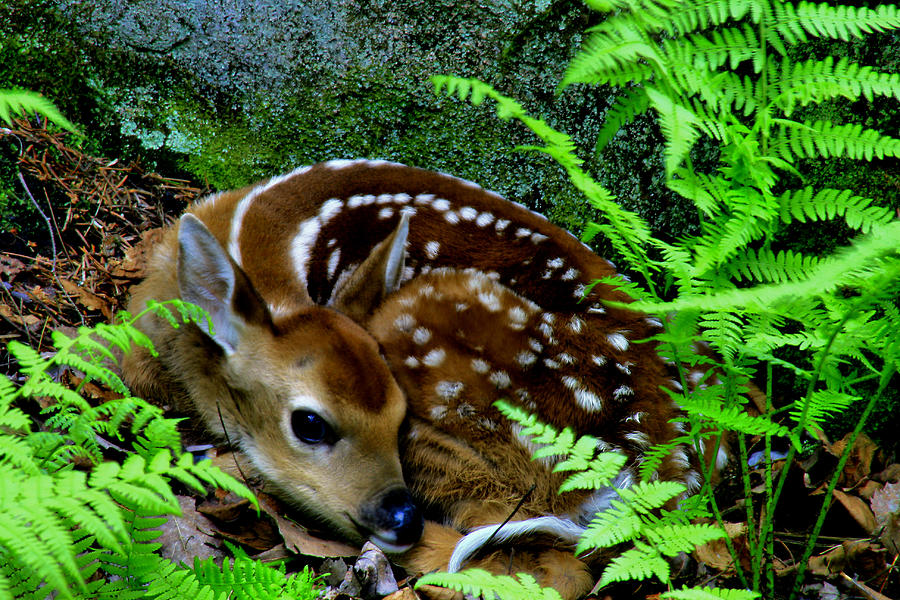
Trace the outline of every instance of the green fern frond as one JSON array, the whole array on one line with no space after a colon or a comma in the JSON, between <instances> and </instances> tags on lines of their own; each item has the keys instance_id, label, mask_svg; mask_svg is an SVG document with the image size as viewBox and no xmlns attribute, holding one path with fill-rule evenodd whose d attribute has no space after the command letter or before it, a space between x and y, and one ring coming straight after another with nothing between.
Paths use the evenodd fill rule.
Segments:
<instances>
[{"instance_id":1,"label":"green fern frond","mask_svg":"<svg viewBox=\"0 0 900 600\"><path fill-rule=\"evenodd\" d=\"M762 597L760 593L748 590L717 588L708 587L710 588L683 588L680 590L667 591L660 595L660 600L756 600Z\"/></svg>"},{"instance_id":2,"label":"green fern frond","mask_svg":"<svg viewBox=\"0 0 900 600\"><path fill-rule=\"evenodd\" d=\"M660 118L660 126L663 134L666 139L666 145L664 151L666 172L669 176L673 175L685 159L699 136L698 126L698 120L692 111L687 110L683 105L674 102L671 97L648 85L646 91L651 107L656 110Z\"/></svg>"},{"instance_id":3,"label":"green fern frond","mask_svg":"<svg viewBox=\"0 0 900 600\"><path fill-rule=\"evenodd\" d=\"M638 116L647 111L650 105L646 92L641 88L635 88L629 90L617 97L613 104L608 110L605 117L603 126L597 136L595 147L595 152L600 153L609 142L624 125L631 122Z\"/></svg>"},{"instance_id":4,"label":"green fern frond","mask_svg":"<svg viewBox=\"0 0 900 600\"><path fill-rule=\"evenodd\" d=\"M613 558L604 570L599 583L601 587L617 581L636 580L648 579L655 576L663 583L667 583L670 579L670 571L669 564L655 548L641 541L637 541L634 548L625 551Z\"/></svg>"},{"instance_id":5,"label":"green fern frond","mask_svg":"<svg viewBox=\"0 0 900 600\"><path fill-rule=\"evenodd\" d=\"M850 227L867 233L875 224L889 224L893 219L893 212L888 208L874 205L873 200L855 195L849 190L825 189L816 192L808 186L803 189L785 192L778 197L780 215L783 222L788 223L792 221L807 222L822 221L843 217Z\"/></svg>"},{"instance_id":6,"label":"green fern frond","mask_svg":"<svg viewBox=\"0 0 900 600\"><path fill-rule=\"evenodd\" d=\"M816 390L808 399L794 401L790 413L791 418L799 424L805 408L806 417L804 425L807 429L820 428L828 416L844 413L850 405L859 400L859 396L828 389Z\"/></svg>"},{"instance_id":7,"label":"green fern frond","mask_svg":"<svg viewBox=\"0 0 900 600\"><path fill-rule=\"evenodd\" d=\"M802 42L807 40L806 34L816 37L824 37L846 41L853 37L861 37L865 34L900 27L900 7L888 4L880 5L873 9L868 8L803 1L795 5L785 2L773 2L775 20L771 27L790 43Z\"/></svg>"},{"instance_id":8,"label":"green fern frond","mask_svg":"<svg viewBox=\"0 0 900 600\"><path fill-rule=\"evenodd\" d=\"M705 544L713 540L722 538L726 535L722 528L711 524L695 523L691 524L662 524L656 527L646 528L642 535L664 556L674 556L681 552L692 552L696 546Z\"/></svg>"},{"instance_id":9,"label":"green fern frond","mask_svg":"<svg viewBox=\"0 0 900 600\"><path fill-rule=\"evenodd\" d=\"M541 588L532 576L522 573L515 576L497 576L480 569L469 569L456 573L430 573L421 577L416 584L417 588L424 585L436 585L456 590L468 595L493 600L557 600L561 600L561 596L553 588Z\"/></svg>"},{"instance_id":10,"label":"green fern frond","mask_svg":"<svg viewBox=\"0 0 900 600\"><path fill-rule=\"evenodd\" d=\"M672 396L685 411L702 419L707 419L721 427L750 435L766 435L782 437L787 436L788 430L785 426L774 423L768 418L764 416L751 416L740 406L723 406L717 397L724 392L718 386L714 386L702 390L698 390L688 396L682 396L669 392Z\"/></svg>"},{"instance_id":11,"label":"green fern frond","mask_svg":"<svg viewBox=\"0 0 900 600\"><path fill-rule=\"evenodd\" d=\"M12 125L12 119L16 116L20 116L22 112L40 114L61 127L76 133L76 127L60 113L53 103L44 97L34 92L22 90L6 89L0 89L0 119L8 125Z\"/></svg>"},{"instance_id":12,"label":"green fern frond","mask_svg":"<svg viewBox=\"0 0 900 600\"><path fill-rule=\"evenodd\" d=\"M728 265L728 275L738 281L744 280L763 283L783 283L802 280L807 278L809 272L819 264L819 258L814 256L807 256L788 250L783 250L775 254L770 248L761 248L757 250L748 250L745 255L738 258Z\"/></svg>"},{"instance_id":13,"label":"green fern frond","mask_svg":"<svg viewBox=\"0 0 900 600\"><path fill-rule=\"evenodd\" d=\"M900 139L892 138L872 129L866 129L857 124L834 125L828 121L820 120L815 122L806 122L802 124L788 121L781 121L778 140L772 143L771 148L772 152L788 161L798 158L841 157L870 160L874 158L895 157L900 156Z\"/></svg>"}]
</instances>

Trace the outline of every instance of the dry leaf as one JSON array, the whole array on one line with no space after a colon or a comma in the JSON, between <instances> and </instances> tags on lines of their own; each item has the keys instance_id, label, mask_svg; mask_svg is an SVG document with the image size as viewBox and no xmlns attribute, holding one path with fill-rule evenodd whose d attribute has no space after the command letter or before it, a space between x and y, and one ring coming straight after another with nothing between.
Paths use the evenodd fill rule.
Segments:
<instances>
[{"instance_id":1,"label":"dry leaf","mask_svg":"<svg viewBox=\"0 0 900 600\"><path fill-rule=\"evenodd\" d=\"M61 278L60 282L65 291L71 296L75 298L81 305L90 310L95 310L103 312L104 316L110 315L106 318L111 318L112 314L109 308L110 301L67 279Z\"/></svg>"},{"instance_id":2,"label":"dry leaf","mask_svg":"<svg viewBox=\"0 0 900 600\"><path fill-rule=\"evenodd\" d=\"M42 319L32 314L21 314L12 310L7 306L3 304L0 304L0 316L15 324L20 325L26 329L32 330L42 323Z\"/></svg>"},{"instance_id":3,"label":"dry leaf","mask_svg":"<svg viewBox=\"0 0 900 600\"><path fill-rule=\"evenodd\" d=\"M854 487L870 475L873 460L879 447L864 433L860 433L856 439L839 481L839 487L847 489ZM827 448L828 452L837 457L842 455L852 433L848 433L844 438Z\"/></svg>"},{"instance_id":4,"label":"dry leaf","mask_svg":"<svg viewBox=\"0 0 900 600\"><path fill-rule=\"evenodd\" d=\"M306 528L282 515L279 507L267 494L259 493L260 508L273 518L287 548L298 554L323 558L336 557L354 557L359 555L359 549L342 542L320 538L310 534Z\"/></svg>"},{"instance_id":5,"label":"dry leaf","mask_svg":"<svg viewBox=\"0 0 900 600\"><path fill-rule=\"evenodd\" d=\"M865 532L870 534L874 532L876 527L876 521L875 516L865 501L856 496L850 495L840 490L835 489L833 492L834 497L841 503L859 525L863 528Z\"/></svg>"},{"instance_id":6,"label":"dry leaf","mask_svg":"<svg viewBox=\"0 0 900 600\"><path fill-rule=\"evenodd\" d=\"M144 231L139 242L127 250L124 258L110 269L110 274L115 278L129 280L135 280L144 278L146 262L153 248L162 240L165 229L161 228L155 228Z\"/></svg>"},{"instance_id":7,"label":"dry leaf","mask_svg":"<svg viewBox=\"0 0 900 600\"><path fill-rule=\"evenodd\" d=\"M695 558L699 561L718 571L725 571L733 569L733 561L723 537L697 547L694 553ZM745 542L746 528L746 523L725 523L725 529L728 536L733 542L743 562L744 555L747 551Z\"/></svg>"},{"instance_id":8,"label":"dry leaf","mask_svg":"<svg viewBox=\"0 0 900 600\"><path fill-rule=\"evenodd\" d=\"M177 496L182 516L170 516L167 522L158 528L163 533L156 541L161 544L160 555L177 563L193 565L194 557L202 559L220 555L221 540L210 534L216 530L208 519L195 509L195 501L194 497Z\"/></svg>"},{"instance_id":9,"label":"dry leaf","mask_svg":"<svg viewBox=\"0 0 900 600\"><path fill-rule=\"evenodd\" d=\"M884 576L886 564L885 559L886 554L884 549L865 540L848 540L823 555L814 556L809 559L808 566L811 573L822 576L827 576L847 571L854 572L862 578L872 582L871 578Z\"/></svg>"},{"instance_id":10,"label":"dry leaf","mask_svg":"<svg viewBox=\"0 0 900 600\"><path fill-rule=\"evenodd\" d=\"M384 598L384 600L418 600L415 592L412 588L408 587L404 587Z\"/></svg>"},{"instance_id":11,"label":"dry leaf","mask_svg":"<svg viewBox=\"0 0 900 600\"><path fill-rule=\"evenodd\" d=\"M888 483L880 490L874 493L871 500L871 507L879 529L883 528L879 540L894 554L900 553L900 483Z\"/></svg>"},{"instance_id":12,"label":"dry leaf","mask_svg":"<svg viewBox=\"0 0 900 600\"><path fill-rule=\"evenodd\" d=\"M26 269L26 265L17 259L5 254L0 254L0 274L5 275L8 281L12 280L15 276Z\"/></svg>"}]
</instances>

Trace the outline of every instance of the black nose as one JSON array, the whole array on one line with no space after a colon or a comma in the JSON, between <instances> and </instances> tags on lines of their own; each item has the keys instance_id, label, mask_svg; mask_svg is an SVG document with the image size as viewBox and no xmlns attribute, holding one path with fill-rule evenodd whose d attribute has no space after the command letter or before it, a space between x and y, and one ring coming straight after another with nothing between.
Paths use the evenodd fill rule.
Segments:
<instances>
[{"instance_id":1,"label":"black nose","mask_svg":"<svg viewBox=\"0 0 900 600\"><path fill-rule=\"evenodd\" d=\"M387 492L382 498L380 503L375 510L375 526L382 531L382 535L387 534L394 538L392 542L398 546L408 546L418 541L422 535L424 524L423 516L406 488L396 488Z\"/></svg>"}]
</instances>

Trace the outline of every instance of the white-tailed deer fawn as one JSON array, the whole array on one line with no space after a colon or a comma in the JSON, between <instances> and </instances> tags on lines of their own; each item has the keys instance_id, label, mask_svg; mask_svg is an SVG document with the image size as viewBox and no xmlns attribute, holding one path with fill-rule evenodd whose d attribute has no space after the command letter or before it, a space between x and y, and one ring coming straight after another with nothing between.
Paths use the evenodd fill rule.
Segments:
<instances>
[{"instance_id":1,"label":"white-tailed deer fawn","mask_svg":"<svg viewBox=\"0 0 900 600\"><path fill-rule=\"evenodd\" d=\"M597 278L616 275L612 265L539 215L468 182L453 177L380 161L334 161L298 170L251 187L210 196L194 205L158 247L146 280L134 290L131 311L139 310L148 299L184 298L208 310L215 326L214 336L192 326L176 330L150 316L140 324L155 343L160 358L138 352L126 360L126 375L137 393L193 406L213 432L226 433L285 497L353 541L369 538L390 551L408 550L399 561L420 572L459 566L525 498L513 520L492 538L497 542L550 535L568 545L614 494L611 490L556 493L561 480L550 460L531 461L531 448L491 404L501 398L520 404L547 423L599 437L602 449L619 449L637 461L649 445L668 441L678 432L670 421L678 412L661 386L677 387L651 343L634 344L659 330L658 320L603 304L603 300L629 301L625 295L604 283L587 288ZM586 593L592 582L587 566L565 549L545 544L520 543L514 557L480 554L469 562L497 570L529 571L570 598ZM685 449L678 447L660 467L660 477L697 484ZM615 483L627 487L634 476L628 466Z\"/></svg>"}]
</instances>

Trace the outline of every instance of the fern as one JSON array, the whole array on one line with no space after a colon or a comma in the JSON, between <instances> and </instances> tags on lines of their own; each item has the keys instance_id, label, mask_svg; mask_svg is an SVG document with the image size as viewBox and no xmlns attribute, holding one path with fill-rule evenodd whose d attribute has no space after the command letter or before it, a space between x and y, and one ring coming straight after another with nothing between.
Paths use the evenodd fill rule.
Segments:
<instances>
[{"instance_id":1,"label":"fern","mask_svg":"<svg viewBox=\"0 0 900 600\"><path fill-rule=\"evenodd\" d=\"M62 115L53 103L37 93L23 90L0 89L0 119L8 125L12 124L13 117L23 112L35 112L54 122L65 129L76 132L75 126Z\"/></svg>"},{"instance_id":2,"label":"fern","mask_svg":"<svg viewBox=\"0 0 900 600\"><path fill-rule=\"evenodd\" d=\"M561 596L553 588L543 588L538 585L532 576L521 573L515 576L497 576L480 569L469 569L456 573L429 573L420 578L416 584L417 588L424 585L435 585L445 587L479 598L505 600L561 600Z\"/></svg>"},{"instance_id":3,"label":"fern","mask_svg":"<svg viewBox=\"0 0 900 600\"><path fill-rule=\"evenodd\" d=\"M23 344L12 342L7 347L27 379L19 386L4 378L0 385L0 598L91 597L145 598L148 578L158 571L162 559L156 554L159 531L153 530L180 509L171 486L175 480L200 491L210 484L255 501L254 495L241 484L207 462L194 463L192 455L182 453L175 420L165 418L159 409L133 396L111 370L115 357L101 339L125 351L132 343L147 344L146 337L135 329L131 317L116 326L81 327L74 339L55 332L51 338L57 351L46 358ZM48 373L62 366L77 370L86 380L95 379L124 394L122 398L107 400L96 406L52 379ZM134 437L134 449L121 464L104 460L97 438L107 436L124 439L121 429L127 426ZM41 411L42 423L36 423L18 406L39 395L54 401ZM150 310L172 307L182 318L203 316L177 300ZM93 465L89 472L75 469L71 460L75 455L87 459Z\"/></svg>"}]
</instances>

